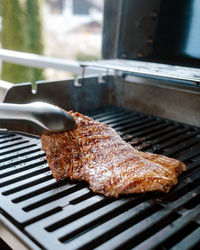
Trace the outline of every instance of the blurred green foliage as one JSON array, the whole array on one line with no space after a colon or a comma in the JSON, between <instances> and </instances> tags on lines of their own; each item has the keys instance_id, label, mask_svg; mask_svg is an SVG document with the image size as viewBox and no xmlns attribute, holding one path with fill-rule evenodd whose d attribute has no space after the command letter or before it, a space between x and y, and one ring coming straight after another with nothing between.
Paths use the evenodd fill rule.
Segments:
<instances>
[{"instance_id":1,"label":"blurred green foliage","mask_svg":"<svg viewBox=\"0 0 200 250\"><path fill-rule=\"evenodd\" d=\"M40 13L39 8L40 10L39 1L40 0L26 0L25 12L25 16L26 22L25 31L27 39L27 51L31 53L39 54L43 54L43 49L42 29ZM30 73L31 81L41 80L44 79L43 70L41 69L31 68Z\"/></svg>"},{"instance_id":2,"label":"blurred green foliage","mask_svg":"<svg viewBox=\"0 0 200 250\"><path fill-rule=\"evenodd\" d=\"M77 52L76 59L76 60L81 61L92 61L99 60L102 58L100 56L86 53L80 52L78 54Z\"/></svg>"},{"instance_id":3,"label":"blurred green foliage","mask_svg":"<svg viewBox=\"0 0 200 250\"><path fill-rule=\"evenodd\" d=\"M28 52L39 54L43 54L42 36L40 15L39 8L39 0L2 0L1 2L2 6L1 10L2 14L2 29L1 36L2 48L19 51ZM14 83L26 82L27 81L34 82L38 80L44 79L43 70L39 69L31 68L13 64L3 62L2 67L1 78L6 81Z\"/></svg>"},{"instance_id":4,"label":"blurred green foliage","mask_svg":"<svg viewBox=\"0 0 200 250\"><path fill-rule=\"evenodd\" d=\"M20 4L18 0L3 0L2 3L2 28L1 37L2 47L6 49L8 49L20 51L24 51L24 46L25 38L24 29L23 11ZM16 82L23 82L28 81L28 68L21 66L3 62L2 67L1 79L8 81L15 83Z\"/></svg>"}]
</instances>

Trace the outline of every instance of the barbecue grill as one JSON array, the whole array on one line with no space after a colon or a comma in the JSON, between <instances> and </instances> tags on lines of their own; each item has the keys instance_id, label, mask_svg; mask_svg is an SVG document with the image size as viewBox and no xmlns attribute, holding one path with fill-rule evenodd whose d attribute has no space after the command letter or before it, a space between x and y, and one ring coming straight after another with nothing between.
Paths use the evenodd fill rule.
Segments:
<instances>
[{"instance_id":1,"label":"barbecue grill","mask_svg":"<svg viewBox=\"0 0 200 250\"><path fill-rule=\"evenodd\" d=\"M132 249L197 249L200 245L200 141L199 90L200 74L197 68L199 61L179 54L167 58L165 53L155 53L161 47L159 15L163 24L164 16L160 14L163 7L163 1L148 1L148 5L142 5L141 1L105 1L103 54L115 59L98 62L82 63L83 73L79 80L78 84L71 80L48 82L37 82L37 94L33 94L29 83L10 85L5 89L1 89L1 97L3 102L24 103L35 101L47 101L69 110L79 111L109 125L117 131L127 142L141 150L161 154L181 160L187 165L187 171L180 176L178 184L167 194L154 193L122 196L118 199L108 198L91 192L86 183L66 180L56 182L50 172L38 137L31 136L11 131L0 132L0 195L1 213L0 228L1 236L6 243L16 249ZM84 76L84 68L96 66L105 69L105 74L98 76ZM139 29L133 48L126 36L134 27ZM151 33L152 41L144 44L138 42L143 40L147 32ZM130 13L132 8L137 4L139 13L135 17ZM8 129L21 130L17 123L13 125L6 124ZM142 22L142 27L133 25L147 16L151 19ZM112 11L113 20L108 27L107 23ZM154 43L160 46L154 47L148 44ZM117 24L117 33L112 28ZM116 72L115 76L110 74L111 70ZM180 61L184 63L185 67L181 67ZM127 21L133 21L128 27Z\"/></svg>"}]
</instances>

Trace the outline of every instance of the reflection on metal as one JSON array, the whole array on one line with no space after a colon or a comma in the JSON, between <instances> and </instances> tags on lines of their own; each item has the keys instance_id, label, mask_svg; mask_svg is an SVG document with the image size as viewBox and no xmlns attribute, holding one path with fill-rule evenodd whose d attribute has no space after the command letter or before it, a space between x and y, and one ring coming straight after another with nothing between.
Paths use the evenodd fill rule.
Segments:
<instances>
[{"instance_id":1,"label":"reflection on metal","mask_svg":"<svg viewBox=\"0 0 200 250\"><path fill-rule=\"evenodd\" d=\"M101 74L99 74L98 78L98 82L99 84L103 83L107 83L106 82L105 80Z\"/></svg>"},{"instance_id":2,"label":"reflection on metal","mask_svg":"<svg viewBox=\"0 0 200 250\"><path fill-rule=\"evenodd\" d=\"M82 73L81 72L82 80L81 85L84 85L84 81L85 73L85 67L81 67Z\"/></svg>"},{"instance_id":3,"label":"reflection on metal","mask_svg":"<svg viewBox=\"0 0 200 250\"><path fill-rule=\"evenodd\" d=\"M29 129L24 129L22 128L31 126L34 130L33 134L39 135L44 134L49 134L54 133L61 132L75 128L75 122L73 117L62 109L54 105L44 102L33 102L26 104L4 103L0 103L0 128L8 128L1 124L4 123L9 123L9 129L12 131L17 131L15 125L16 121L19 125L19 131L27 133L31 133Z\"/></svg>"},{"instance_id":4,"label":"reflection on metal","mask_svg":"<svg viewBox=\"0 0 200 250\"><path fill-rule=\"evenodd\" d=\"M79 81L78 75L75 75L74 78L74 86L77 87L82 87L82 85Z\"/></svg>"},{"instance_id":5,"label":"reflection on metal","mask_svg":"<svg viewBox=\"0 0 200 250\"><path fill-rule=\"evenodd\" d=\"M37 94L37 83L36 82L32 82L31 89L32 94Z\"/></svg>"},{"instance_id":6,"label":"reflection on metal","mask_svg":"<svg viewBox=\"0 0 200 250\"><path fill-rule=\"evenodd\" d=\"M0 49L0 57L3 61L12 63L31 67L42 68L52 68L65 71L74 73L75 74L81 74L81 71L80 62L76 61L68 60L57 58L48 57L35 54L21 52L4 49ZM91 69L87 69L85 73L88 74L92 74L97 73L100 71L98 69L94 69L90 68Z\"/></svg>"},{"instance_id":7,"label":"reflection on metal","mask_svg":"<svg viewBox=\"0 0 200 250\"><path fill-rule=\"evenodd\" d=\"M157 0L125 0L106 0L104 3L104 24L103 35L102 54L104 59L114 59L118 58L122 59L137 60L149 62L153 62L194 67L200 67L200 52L199 48L200 40L200 21L199 17L200 9L200 0L179 0L175 1Z\"/></svg>"},{"instance_id":8,"label":"reflection on metal","mask_svg":"<svg viewBox=\"0 0 200 250\"><path fill-rule=\"evenodd\" d=\"M13 85L14 84L4 81L0 80L0 103L3 102L4 98L6 95L8 91Z\"/></svg>"},{"instance_id":9,"label":"reflection on metal","mask_svg":"<svg viewBox=\"0 0 200 250\"><path fill-rule=\"evenodd\" d=\"M82 66L89 67L94 67L98 68L111 69L116 71L127 72L143 76L153 77L157 77L175 80L181 80L191 82L196 83L200 82L200 70L198 69L171 65L154 63L137 61L129 60L117 59L113 59L115 60L102 60L98 61L86 62L82 63Z\"/></svg>"},{"instance_id":10,"label":"reflection on metal","mask_svg":"<svg viewBox=\"0 0 200 250\"><path fill-rule=\"evenodd\" d=\"M199 59L200 57L200 52L199 48L200 40L200 21L199 17L200 11L200 1L199 0L195 0L191 1L191 3L192 6L191 9L192 14L190 19L189 22L188 34L185 47L185 53L190 57Z\"/></svg>"},{"instance_id":11,"label":"reflection on metal","mask_svg":"<svg viewBox=\"0 0 200 250\"><path fill-rule=\"evenodd\" d=\"M1 214L0 215L0 233L1 237L12 249L21 250L28 250L30 249L39 250L40 248L24 234L6 218Z\"/></svg>"}]
</instances>

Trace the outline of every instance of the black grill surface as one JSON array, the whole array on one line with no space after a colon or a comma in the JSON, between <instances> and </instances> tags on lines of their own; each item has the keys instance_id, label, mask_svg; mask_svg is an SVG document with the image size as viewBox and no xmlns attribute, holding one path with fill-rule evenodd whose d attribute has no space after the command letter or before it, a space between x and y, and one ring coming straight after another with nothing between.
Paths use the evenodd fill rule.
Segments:
<instances>
[{"instance_id":1,"label":"black grill surface","mask_svg":"<svg viewBox=\"0 0 200 250\"><path fill-rule=\"evenodd\" d=\"M44 152L40 150L41 146L39 139L12 133L0 133L0 201L2 213L14 223L23 233L27 235L42 248L51 249L128 249L132 248L137 249L188 249L200 246L200 129L125 109L112 107L94 111L90 115L96 120L107 123L116 130L128 142L141 150L162 154L179 159L187 164L187 172L182 174L177 185L167 194L150 193L152 194L123 196L118 199L105 198L104 196L95 194L90 191L86 183L74 182L66 180L56 183L51 174L47 165Z\"/></svg>"}]
</instances>

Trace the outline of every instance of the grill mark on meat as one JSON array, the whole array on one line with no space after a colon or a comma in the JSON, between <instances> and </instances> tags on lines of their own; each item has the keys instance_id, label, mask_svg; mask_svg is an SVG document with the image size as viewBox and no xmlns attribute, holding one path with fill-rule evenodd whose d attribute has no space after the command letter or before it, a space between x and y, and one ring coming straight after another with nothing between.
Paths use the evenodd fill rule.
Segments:
<instances>
[{"instance_id":1,"label":"grill mark on meat","mask_svg":"<svg viewBox=\"0 0 200 250\"><path fill-rule=\"evenodd\" d=\"M48 163L54 177L58 181L64 178L79 180L85 180L90 184L90 188L95 192L103 194L106 196L112 196L117 197L121 194L136 193L143 193L151 191L155 191L168 192L173 185L177 184L179 175L182 171L186 170L186 166L180 161L164 156L150 153L146 153L139 151L126 142L111 128L107 125L96 121L79 113L74 113L70 112L73 116L76 122L76 128L72 130L61 133L49 135L42 135L41 140L42 144L42 148L46 153Z\"/></svg>"}]
</instances>

